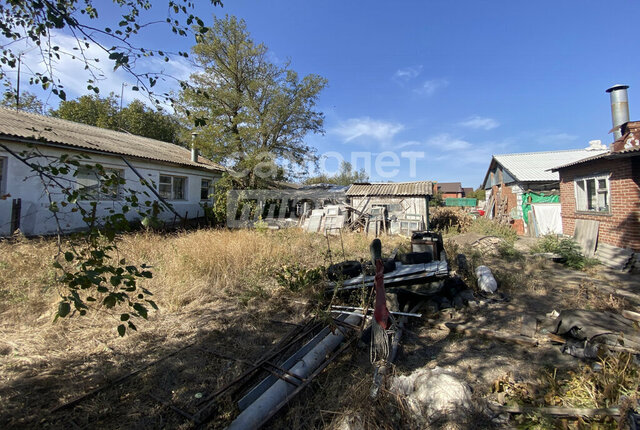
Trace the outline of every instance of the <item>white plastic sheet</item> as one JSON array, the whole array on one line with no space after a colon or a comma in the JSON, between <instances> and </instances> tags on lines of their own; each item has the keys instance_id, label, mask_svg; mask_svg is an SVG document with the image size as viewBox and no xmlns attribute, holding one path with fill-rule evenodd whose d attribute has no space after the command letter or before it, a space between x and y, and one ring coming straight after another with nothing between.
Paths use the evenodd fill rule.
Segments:
<instances>
[{"instance_id":1,"label":"white plastic sheet","mask_svg":"<svg viewBox=\"0 0 640 430\"><path fill-rule=\"evenodd\" d=\"M531 205L538 235L557 234L562 234L561 203L538 203Z\"/></svg>"}]
</instances>

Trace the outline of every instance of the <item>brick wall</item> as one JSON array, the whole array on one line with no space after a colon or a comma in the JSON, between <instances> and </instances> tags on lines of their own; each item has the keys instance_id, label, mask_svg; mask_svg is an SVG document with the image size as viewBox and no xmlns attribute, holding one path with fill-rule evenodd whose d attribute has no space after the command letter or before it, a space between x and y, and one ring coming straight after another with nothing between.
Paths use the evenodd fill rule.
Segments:
<instances>
[{"instance_id":1,"label":"brick wall","mask_svg":"<svg viewBox=\"0 0 640 430\"><path fill-rule=\"evenodd\" d=\"M492 196L497 199L495 204L496 212L501 202L506 202L506 208L505 212L508 216L513 209L517 207L518 195L514 193L511 186L504 185L502 182L501 184L492 186ZM518 235L524 235L525 232L524 227L524 223L522 219L517 220L510 220L511 227L515 230ZM500 214L496 213L496 217Z\"/></svg>"},{"instance_id":2,"label":"brick wall","mask_svg":"<svg viewBox=\"0 0 640 430\"><path fill-rule=\"evenodd\" d=\"M599 160L565 168L560 171L560 188L561 210L564 234L573 236L576 219L594 220L599 221L599 241L618 247L630 248L636 251L640 251L640 156L610 160ZM576 213L574 185L574 178L585 176L598 173L611 173L610 180L610 214L594 214Z\"/></svg>"}]
</instances>

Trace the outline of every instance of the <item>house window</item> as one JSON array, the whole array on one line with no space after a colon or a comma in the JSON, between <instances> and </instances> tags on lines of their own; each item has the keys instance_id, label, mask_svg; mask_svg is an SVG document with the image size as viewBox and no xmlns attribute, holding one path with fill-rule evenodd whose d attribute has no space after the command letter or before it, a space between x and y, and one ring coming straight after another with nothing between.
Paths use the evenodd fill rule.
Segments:
<instances>
[{"instance_id":1,"label":"house window","mask_svg":"<svg viewBox=\"0 0 640 430\"><path fill-rule=\"evenodd\" d=\"M186 200L186 186L187 178L183 177L166 175L160 175L159 186L159 194L164 198L170 200Z\"/></svg>"},{"instance_id":2,"label":"house window","mask_svg":"<svg viewBox=\"0 0 640 430\"><path fill-rule=\"evenodd\" d=\"M609 174L590 177L581 178L574 181L576 193L576 211L588 211L604 213L610 212L610 193Z\"/></svg>"},{"instance_id":3,"label":"house window","mask_svg":"<svg viewBox=\"0 0 640 430\"><path fill-rule=\"evenodd\" d=\"M77 171L76 179L81 200L118 200L122 194L122 185L119 180L124 177L124 170L108 168L104 168L104 176L94 169L84 166L80 166ZM113 175L115 175L117 180L113 180Z\"/></svg>"},{"instance_id":4,"label":"house window","mask_svg":"<svg viewBox=\"0 0 640 430\"><path fill-rule=\"evenodd\" d=\"M213 181L209 179L201 179L200 199L203 200L210 200L213 193L212 186Z\"/></svg>"}]
</instances>

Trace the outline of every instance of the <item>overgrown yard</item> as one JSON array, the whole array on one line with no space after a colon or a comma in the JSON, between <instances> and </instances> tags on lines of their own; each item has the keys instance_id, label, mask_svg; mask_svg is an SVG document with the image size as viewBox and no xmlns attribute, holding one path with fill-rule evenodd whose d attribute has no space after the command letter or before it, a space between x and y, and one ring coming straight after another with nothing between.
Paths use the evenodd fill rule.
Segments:
<instances>
[{"instance_id":1,"label":"overgrown yard","mask_svg":"<svg viewBox=\"0 0 640 430\"><path fill-rule=\"evenodd\" d=\"M119 252L134 264L151 264L154 278L143 281L160 308L122 339L115 330L120 318L103 310L52 322L59 299L55 271L51 266L56 244L51 240L21 239L0 243L0 427L161 428L189 428L190 421L163 404L168 401L185 411L242 372L243 362L221 359L220 354L254 362L285 335L293 324L301 324L327 305L321 300L323 267L343 259L340 237L330 237L331 257L325 236L290 229L278 231L204 230L166 235L143 233L122 236ZM485 299L459 309L448 308L429 314L411 322L394 372L400 375L422 367L443 367L470 384L479 406L458 428L500 428L521 424L543 428L551 424L538 414L513 417L486 412L486 400L500 403L582 407L629 406L637 395L638 376L636 360L620 355L604 359L600 373L589 363L561 353L560 348L542 338L538 347L529 347L451 332L444 322L471 323L474 327L515 334L520 332L523 314L543 318L548 312L572 308L610 310L634 309L640 301L638 279L596 266L580 272L528 254L528 248L518 242L498 247L495 255L470 247L480 233L451 236L446 246L455 270L454 255L464 251L472 267L486 263L497 277L500 296ZM359 421L366 428L417 428L402 400L385 391L375 402L368 398L371 376L368 347L353 346L335 362L268 424L274 428L337 428L347 419ZM170 354L174 354L124 381L64 410L54 411L60 405ZM347 259L368 259L369 238L361 234L344 235L344 248ZM220 404L216 418L207 424L213 428L225 428L236 413L233 404ZM407 240L399 237L382 238L385 255L398 246L407 246ZM473 287L472 272L462 278ZM569 420L566 425L580 425L577 421Z\"/></svg>"}]
</instances>

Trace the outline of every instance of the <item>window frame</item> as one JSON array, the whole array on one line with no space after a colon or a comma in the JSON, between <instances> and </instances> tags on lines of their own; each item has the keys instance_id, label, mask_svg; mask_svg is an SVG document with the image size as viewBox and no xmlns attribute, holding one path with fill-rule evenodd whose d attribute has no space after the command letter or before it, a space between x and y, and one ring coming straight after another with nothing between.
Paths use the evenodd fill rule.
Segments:
<instances>
[{"instance_id":1,"label":"window frame","mask_svg":"<svg viewBox=\"0 0 640 430\"><path fill-rule=\"evenodd\" d=\"M211 178L200 178L200 201L211 201L213 200L214 188L214 180ZM209 184L207 190L207 197L205 198L202 197L202 193L204 189L203 186L203 182L208 180Z\"/></svg>"},{"instance_id":2,"label":"window frame","mask_svg":"<svg viewBox=\"0 0 640 430\"><path fill-rule=\"evenodd\" d=\"M75 178L76 184L76 188L79 192L79 201L102 201L111 202L123 200L123 190L122 188L124 184L117 184L115 196L110 193L106 194L102 192L102 180L98 176L96 172L87 165L81 165L77 168L77 172ZM82 189L87 187L87 185L82 185L80 181L82 178L80 177L81 169L86 169L86 171L94 173L98 181L97 196L92 196L88 194L82 193ZM118 166L119 167L102 166L106 174L118 173L118 174L121 179L125 179L125 168Z\"/></svg>"},{"instance_id":3,"label":"window frame","mask_svg":"<svg viewBox=\"0 0 640 430\"><path fill-rule=\"evenodd\" d=\"M611 189L610 172L601 172L588 175L577 177L573 179L574 188L575 210L578 213L602 215L607 215L611 214ZM590 197L589 181L593 181L593 196ZM604 206L599 206L600 195L604 195ZM600 182L605 180L605 188L600 188ZM588 207L593 205L593 208Z\"/></svg>"},{"instance_id":4,"label":"window frame","mask_svg":"<svg viewBox=\"0 0 640 430\"><path fill-rule=\"evenodd\" d=\"M177 201L188 201L188 176L174 175L176 174L159 173L157 190L160 196L166 200ZM170 187L170 197L165 196L161 190L161 185L168 185L162 182L163 177L171 178ZM183 179L182 192L182 198L176 198L175 191L175 186L174 179Z\"/></svg>"}]
</instances>

